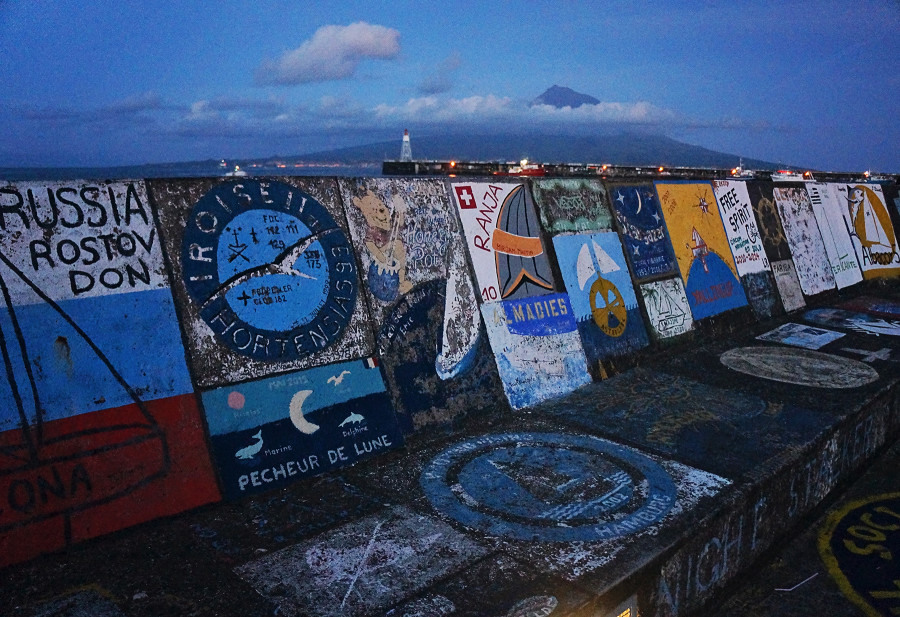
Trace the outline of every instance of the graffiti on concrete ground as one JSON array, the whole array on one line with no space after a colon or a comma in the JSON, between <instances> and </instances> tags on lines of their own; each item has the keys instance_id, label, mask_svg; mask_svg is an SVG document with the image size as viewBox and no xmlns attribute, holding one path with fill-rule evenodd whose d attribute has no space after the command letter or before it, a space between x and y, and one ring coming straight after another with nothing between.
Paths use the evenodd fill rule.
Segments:
<instances>
[{"instance_id":1,"label":"graffiti on concrete ground","mask_svg":"<svg viewBox=\"0 0 900 617\"><path fill-rule=\"evenodd\" d=\"M877 336L885 335L890 336L900 336L900 321L892 320L868 314L833 308L821 308L809 310L802 315L804 320L820 326L842 328L863 334Z\"/></svg>"},{"instance_id":2,"label":"graffiti on concrete ground","mask_svg":"<svg viewBox=\"0 0 900 617\"><path fill-rule=\"evenodd\" d=\"M900 559L900 493L889 493L872 496L851 502L830 514L818 535L818 546L820 555L828 571L846 597L856 604L867 615L887 615L900 613L900 582L897 578L898 559Z\"/></svg>"},{"instance_id":3,"label":"graffiti on concrete ground","mask_svg":"<svg viewBox=\"0 0 900 617\"><path fill-rule=\"evenodd\" d=\"M858 361L830 354L798 348L768 347L744 347L728 350L720 356L721 364L733 370L764 379L798 385L829 389L844 389L860 387L873 382L879 378L877 371L871 367Z\"/></svg>"},{"instance_id":4,"label":"graffiti on concrete ground","mask_svg":"<svg viewBox=\"0 0 900 617\"><path fill-rule=\"evenodd\" d=\"M476 437L450 447L433 459L423 470L420 481L426 495L437 510L467 526L491 535L528 542L601 541L635 534L663 520L676 503L676 484L670 474L658 462L632 449L592 436L551 433L511 433Z\"/></svg>"},{"instance_id":5,"label":"graffiti on concrete ground","mask_svg":"<svg viewBox=\"0 0 900 617\"><path fill-rule=\"evenodd\" d=\"M282 614L313 614L325 617L360 617L385 610L485 556L489 551L436 518L416 514L404 507L397 507L348 523L315 538L261 557L237 568L235 572L278 606Z\"/></svg>"}]
</instances>

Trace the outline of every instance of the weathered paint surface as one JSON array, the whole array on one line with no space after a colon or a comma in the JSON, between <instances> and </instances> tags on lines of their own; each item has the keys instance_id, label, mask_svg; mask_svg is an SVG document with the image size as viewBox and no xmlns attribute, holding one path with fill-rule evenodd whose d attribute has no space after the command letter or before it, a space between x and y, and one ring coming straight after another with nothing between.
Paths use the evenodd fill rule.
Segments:
<instances>
[{"instance_id":1,"label":"weathered paint surface","mask_svg":"<svg viewBox=\"0 0 900 617\"><path fill-rule=\"evenodd\" d=\"M794 263L803 293L810 296L835 288L835 281L821 235L806 190L801 184L797 186L777 186L772 190L776 204L793 257Z\"/></svg>"},{"instance_id":2,"label":"weathered paint surface","mask_svg":"<svg viewBox=\"0 0 900 617\"><path fill-rule=\"evenodd\" d=\"M553 238L557 259L577 323L578 329L589 365L609 357L633 353L648 345L648 339L618 235L614 231L593 234L558 236Z\"/></svg>"},{"instance_id":3,"label":"weathered paint surface","mask_svg":"<svg viewBox=\"0 0 900 617\"><path fill-rule=\"evenodd\" d=\"M610 199L613 206L625 249L635 280L640 281L672 275L676 272L676 261L666 229L656 191L651 184L615 184L610 186Z\"/></svg>"},{"instance_id":4,"label":"weathered paint surface","mask_svg":"<svg viewBox=\"0 0 900 617\"><path fill-rule=\"evenodd\" d=\"M451 189L465 233L467 250L470 254L482 300L486 302L520 298L552 293L556 288L540 234L540 226L530 191L523 183L451 183Z\"/></svg>"},{"instance_id":5,"label":"weathered paint surface","mask_svg":"<svg viewBox=\"0 0 900 617\"><path fill-rule=\"evenodd\" d=\"M900 493L889 493L872 496L851 502L831 514L819 532L818 547L820 555L828 571L846 597L856 604L866 615L874 616L896 614L900 609L900 596L896 583L897 561L900 556Z\"/></svg>"},{"instance_id":6,"label":"weathered paint surface","mask_svg":"<svg viewBox=\"0 0 900 617\"><path fill-rule=\"evenodd\" d=\"M777 294L775 280L771 270L745 181L716 180L712 183L733 257L750 305L756 315L761 318L770 318L783 312L782 306Z\"/></svg>"},{"instance_id":7,"label":"weathered paint surface","mask_svg":"<svg viewBox=\"0 0 900 617\"><path fill-rule=\"evenodd\" d=\"M773 182L747 181L745 185L756 219L765 251L769 259L776 286L785 310L789 312L804 307L805 303L788 242L781 223L774 198L774 186Z\"/></svg>"},{"instance_id":8,"label":"weathered paint surface","mask_svg":"<svg viewBox=\"0 0 900 617\"><path fill-rule=\"evenodd\" d=\"M237 573L278 606L281 615L356 616L370 615L410 598L437 581L464 568L486 555L487 550L435 518L417 514L399 506L344 525L316 538L259 558L236 569Z\"/></svg>"},{"instance_id":9,"label":"weathered paint surface","mask_svg":"<svg viewBox=\"0 0 900 617\"><path fill-rule=\"evenodd\" d=\"M0 564L12 563L81 540L218 499L218 495L179 335L172 298L166 282L162 254L144 184L136 181L106 184L77 182L3 187L0 223L0 286L4 298L0 326L8 377L0 382L0 399L6 402L0 414L0 545Z\"/></svg>"},{"instance_id":10,"label":"weathered paint surface","mask_svg":"<svg viewBox=\"0 0 900 617\"><path fill-rule=\"evenodd\" d=\"M642 284L640 289L648 315L649 323L652 330L659 339L670 338L687 332L693 329L693 318L682 280L678 278L671 279Z\"/></svg>"},{"instance_id":11,"label":"weathered paint surface","mask_svg":"<svg viewBox=\"0 0 900 617\"><path fill-rule=\"evenodd\" d=\"M552 433L511 433L480 436L454 445L440 454L422 471L421 482L424 492L437 510L467 526L492 536L528 542L598 542L638 534L659 523L671 513L678 497L675 480L658 460L633 449L593 436ZM695 476L705 478L707 491L725 486L729 481L695 470Z\"/></svg>"},{"instance_id":12,"label":"weathered paint surface","mask_svg":"<svg viewBox=\"0 0 900 617\"><path fill-rule=\"evenodd\" d=\"M649 369L637 368L590 386L580 393L578 402L568 401L544 406L545 412L577 424L606 437L634 445L724 477L736 478L758 469L787 448L813 438L828 420L821 412L793 404L765 400L763 392L742 392L710 385L670 372L667 364Z\"/></svg>"},{"instance_id":13,"label":"weathered paint surface","mask_svg":"<svg viewBox=\"0 0 900 617\"><path fill-rule=\"evenodd\" d=\"M824 241L826 251L838 289L848 287L863 280L863 276L856 258L854 246L843 216L843 210L835 184L821 183L807 183L806 188L814 214Z\"/></svg>"},{"instance_id":14,"label":"weathered paint surface","mask_svg":"<svg viewBox=\"0 0 900 617\"><path fill-rule=\"evenodd\" d=\"M791 312L805 307L806 304L795 267L793 259L787 259L780 261L773 261L771 264L773 273L782 303L786 311Z\"/></svg>"},{"instance_id":15,"label":"weathered paint surface","mask_svg":"<svg viewBox=\"0 0 900 617\"><path fill-rule=\"evenodd\" d=\"M744 347L729 350L721 355L720 360L725 366L733 370L766 379L792 384L828 389L839 389L856 388L876 381L879 377L878 372L873 368L861 362L836 355L802 349L775 347Z\"/></svg>"},{"instance_id":16,"label":"weathered paint surface","mask_svg":"<svg viewBox=\"0 0 900 617\"><path fill-rule=\"evenodd\" d=\"M148 184L159 208L164 240L170 255L176 300L179 304L195 381L206 388L373 354L374 349L365 302L358 301L359 285L356 262L347 234L334 179L291 179L277 180L218 180L152 181Z\"/></svg>"},{"instance_id":17,"label":"weathered paint surface","mask_svg":"<svg viewBox=\"0 0 900 617\"><path fill-rule=\"evenodd\" d=\"M859 311L882 317L896 319L900 319L900 302L883 298L879 298L866 296L863 296L840 303L838 307L853 311Z\"/></svg>"},{"instance_id":18,"label":"weathered paint surface","mask_svg":"<svg viewBox=\"0 0 900 617\"><path fill-rule=\"evenodd\" d=\"M850 232L857 258L865 278L900 275L900 254L896 235L881 187L875 184L839 184L834 187L842 206L841 210L844 222Z\"/></svg>"},{"instance_id":19,"label":"weathered paint surface","mask_svg":"<svg viewBox=\"0 0 900 617\"><path fill-rule=\"evenodd\" d=\"M613 226L606 189L600 180L584 179L559 179L532 180L532 189L544 229L551 233L613 230Z\"/></svg>"},{"instance_id":20,"label":"weathered paint surface","mask_svg":"<svg viewBox=\"0 0 900 617\"><path fill-rule=\"evenodd\" d=\"M737 272L711 185L707 183L675 183L657 182L656 186L667 228L669 233L694 319L700 319L718 314L727 310L747 305L747 300Z\"/></svg>"},{"instance_id":21,"label":"weathered paint surface","mask_svg":"<svg viewBox=\"0 0 900 617\"><path fill-rule=\"evenodd\" d=\"M379 179L339 179L353 241L365 272L365 290L374 318L377 351L384 368L393 403L405 432L431 424L446 422L473 410L486 408L494 403L501 387L489 349L465 257L464 242L443 181Z\"/></svg>"},{"instance_id":22,"label":"weathered paint surface","mask_svg":"<svg viewBox=\"0 0 900 617\"><path fill-rule=\"evenodd\" d=\"M808 322L825 327L836 327L851 330L865 335L876 336L886 335L891 336L900 336L900 320L885 318L862 313L833 308L820 308L807 311L803 315L803 319Z\"/></svg>"},{"instance_id":23,"label":"weathered paint surface","mask_svg":"<svg viewBox=\"0 0 900 617\"><path fill-rule=\"evenodd\" d=\"M861 418L817 441L811 455L804 458L804 464L787 464L775 475L760 485L760 496L736 504L725 513L696 530L695 536L661 567L656 587L644 609L656 615L669 616L692 614L733 576L749 565L782 534L786 532L826 496L843 479L847 478L885 442L889 414L888 405L879 404Z\"/></svg>"},{"instance_id":24,"label":"weathered paint surface","mask_svg":"<svg viewBox=\"0 0 900 617\"><path fill-rule=\"evenodd\" d=\"M831 342L844 336L843 333L796 323L789 322L756 337L757 340L768 342L776 342L803 348L817 350Z\"/></svg>"},{"instance_id":25,"label":"weathered paint surface","mask_svg":"<svg viewBox=\"0 0 900 617\"><path fill-rule=\"evenodd\" d=\"M517 301L491 302L481 305L482 312L505 392L511 406L517 410L544 400L561 396L591 381L571 305L566 294L555 294L550 296L541 296Z\"/></svg>"},{"instance_id":26,"label":"weathered paint surface","mask_svg":"<svg viewBox=\"0 0 900 617\"><path fill-rule=\"evenodd\" d=\"M403 441L381 375L374 361L370 359L328 365L257 381L224 387L204 393L203 400L211 437L211 443L226 497L233 499L286 485L295 481L342 467L401 446Z\"/></svg>"}]
</instances>

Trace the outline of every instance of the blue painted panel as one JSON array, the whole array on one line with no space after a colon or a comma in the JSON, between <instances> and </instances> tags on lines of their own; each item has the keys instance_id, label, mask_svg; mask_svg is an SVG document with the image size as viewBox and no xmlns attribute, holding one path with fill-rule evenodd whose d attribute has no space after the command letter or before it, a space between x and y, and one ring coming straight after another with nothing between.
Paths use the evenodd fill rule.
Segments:
<instances>
[{"instance_id":1,"label":"blue painted panel","mask_svg":"<svg viewBox=\"0 0 900 617\"><path fill-rule=\"evenodd\" d=\"M691 265L686 285L686 292L694 319L702 319L735 308L739 308L748 304L743 287L730 268L717 254L711 252L706 255L704 260L695 259Z\"/></svg>"},{"instance_id":2,"label":"blue painted panel","mask_svg":"<svg viewBox=\"0 0 900 617\"><path fill-rule=\"evenodd\" d=\"M648 344L648 339L618 235L612 231L588 235L558 236L553 239L559 265L575 314L588 361L592 363L607 357L632 353Z\"/></svg>"},{"instance_id":3,"label":"blue painted panel","mask_svg":"<svg viewBox=\"0 0 900 617\"><path fill-rule=\"evenodd\" d=\"M255 382L235 385L204 393L203 401L210 428L213 453L227 499L233 499L286 485L302 478L323 473L384 452L402 445L403 441L380 371L370 359L321 367Z\"/></svg>"},{"instance_id":4,"label":"blue painted panel","mask_svg":"<svg viewBox=\"0 0 900 617\"><path fill-rule=\"evenodd\" d=\"M88 412L131 404L135 401L107 366L107 362L143 401L148 401L187 393L192 391L170 289L159 289L122 294L81 298L57 302L58 311L49 303L15 306L15 316L21 330L45 421L60 419ZM13 356L22 357L8 311L0 311L0 328ZM19 414L13 405L6 405L0 411L0 431L19 426ZM24 365L14 370L19 392L33 401ZM4 379L0 381L0 400L13 401L9 382ZM86 339L67 321L65 315L85 333Z\"/></svg>"},{"instance_id":5,"label":"blue painted panel","mask_svg":"<svg viewBox=\"0 0 900 617\"><path fill-rule=\"evenodd\" d=\"M572 309L565 294L557 294L540 297L506 301L503 303L509 330L512 334L539 336L545 336L570 332L576 330L576 324Z\"/></svg>"},{"instance_id":6,"label":"blue painted panel","mask_svg":"<svg viewBox=\"0 0 900 617\"><path fill-rule=\"evenodd\" d=\"M676 272L676 260L665 226L656 191L652 185L623 185L611 187L610 200L614 208L626 255L631 265L636 280L641 281L673 274Z\"/></svg>"},{"instance_id":7,"label":"blue painted panel","mask_svg":"<svg viewBox=\"0 0 900 617\"><path fill-rule=\"evenodd\" d=\"M676 486L668 472L656 462L634 450L596 437L546 433L513 433L478 437L452 446L436 457L424 470L420 481L425 493L436 509L465 525L490 534L525 541L594 541L633 534L663 519L676 501ZM464 501L458 497L460 493L468 496Z\"/></svg>"}]
</instances>

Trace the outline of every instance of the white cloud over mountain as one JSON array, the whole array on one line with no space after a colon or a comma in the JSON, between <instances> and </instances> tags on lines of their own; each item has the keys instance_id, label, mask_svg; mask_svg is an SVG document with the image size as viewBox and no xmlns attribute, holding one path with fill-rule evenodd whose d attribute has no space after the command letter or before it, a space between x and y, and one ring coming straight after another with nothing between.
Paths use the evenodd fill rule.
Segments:
<instances>
[{"instance_id":1,"label":"white cloud over mountain","mask_svg":"<svg viewBox=\"0 0 900 617\"><path fill-rule=\"evenodd\" d=\"M257 70L256 79L259 84L293 85L346 79L354 75L361 61L367 58L390 59L397 57L400 52L400 34L397 30L364 22L357 22L347 26L327 25L320 28L310 38L295 49L287 51L275 60L266 59Z\"/></svg>"}]
</instances>

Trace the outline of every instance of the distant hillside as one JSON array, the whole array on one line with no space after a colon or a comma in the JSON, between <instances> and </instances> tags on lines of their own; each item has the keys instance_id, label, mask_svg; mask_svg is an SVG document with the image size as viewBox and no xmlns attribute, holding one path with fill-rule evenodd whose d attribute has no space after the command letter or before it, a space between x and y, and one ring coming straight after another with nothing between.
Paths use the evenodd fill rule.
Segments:
<instances>
[{"instance_id":1,"label":"distant hillside","mask_svg":"<svg viewBox=\"0 0 900 617\"><path fill-rule=\"evenodd\" d=\"M623 134L579 137L531 135L467 136L412 136L413 159L488 161L517 161L523 158L545 163L608 163L620 165L653 165L730 168L739 165L739 155L718 152L665 137L622 133ZM391 141L285 158L286 162L339 162L349 164L398 159L400 154L401 140ZM777 169L777 164L759 160L744 158L744 167L758 169Z\"/></svg>"},{"instance_id":2,"label":"distant hillside","mask_svg":"<svg viewBox=\"0 0 900 617\"><path fill-rule=\"evenodd\" d=\"M563 87L554 85L532 101L531 105L548 105L559 108L568 107L573 108L577 108L585 104L597 104L601 101L591 96L577 92L567 87Z\"/></svg>"}]
</instances>

